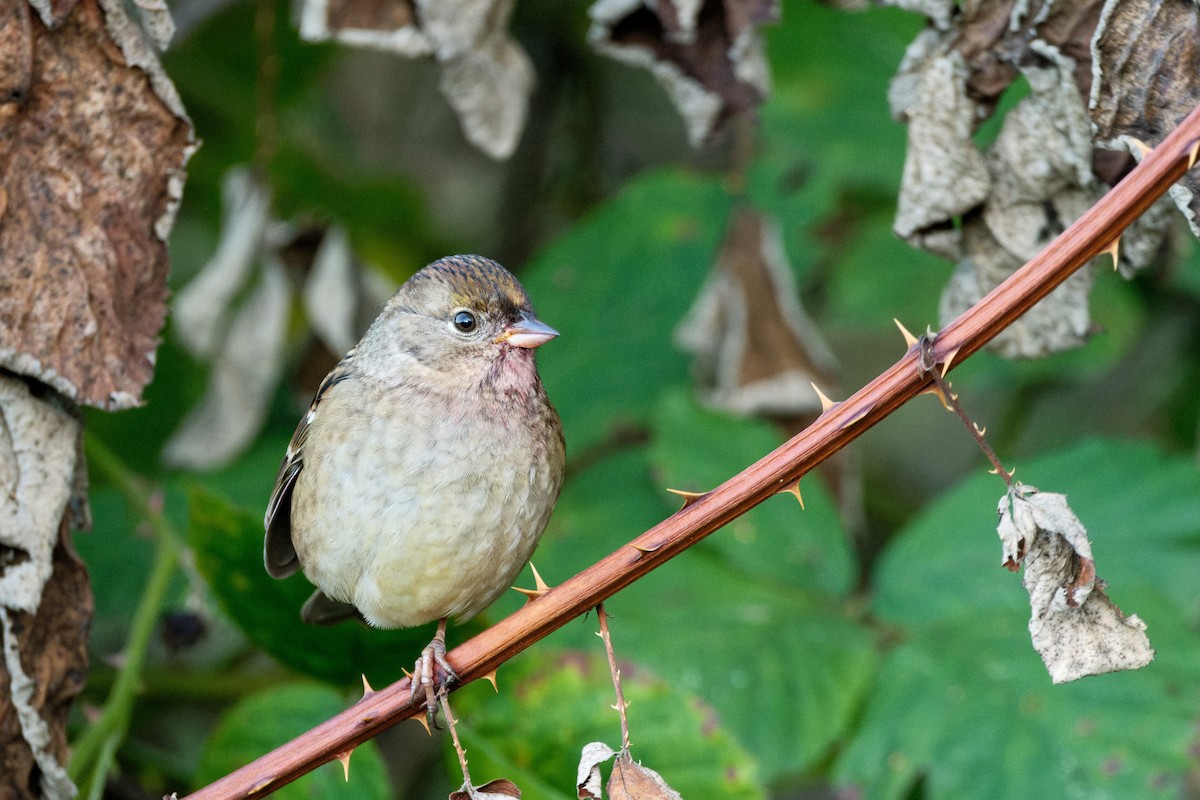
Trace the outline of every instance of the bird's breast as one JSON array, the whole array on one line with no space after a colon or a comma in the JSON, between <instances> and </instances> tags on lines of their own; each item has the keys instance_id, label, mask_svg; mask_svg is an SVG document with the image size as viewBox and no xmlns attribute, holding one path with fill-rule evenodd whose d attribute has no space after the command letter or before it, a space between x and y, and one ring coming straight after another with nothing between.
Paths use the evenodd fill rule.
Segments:
<instances>
[{"instance_id":1,"label":"bird's breast","mask_svg":"<svg viewBox=\"0 0 1200 800\"><path fill-rule=\"evenodd\" d=\"M505 590L532 553L556 498L561 481L562 463L557 422L539 386L522 394L504 390L502 377L483 390L436 393L403 388L374 392L374 397L338 392L326 399L311 429L293 503L293 539L305 574L330 597L354 603L371 623L384 627L408 627L447 616L473 616ZM342 425L321 425L323 419L336 414Z\"/></svg>"}]
</instances>

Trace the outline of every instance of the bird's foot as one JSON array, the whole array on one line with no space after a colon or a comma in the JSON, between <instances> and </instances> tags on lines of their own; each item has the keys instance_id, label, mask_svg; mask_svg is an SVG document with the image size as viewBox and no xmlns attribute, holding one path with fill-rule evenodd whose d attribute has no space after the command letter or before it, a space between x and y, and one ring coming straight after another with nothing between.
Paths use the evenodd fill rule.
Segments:
<instances>
[{"instance_id":1,"label":"bird's foot","mask_svg":"<svg viewBox=\"0 0 1200 800\"><path fill-rule=\"evenodd\" d=\"M425 701L427 722L431 728L437 728L438 699L446 694L446 686L449 681L457 681L459 677L447 660L445 639L446 619L440 619L434 639L423 650L415 664L410 686L410 703L416 699L418 688L423 692ZM439 668L441 673L439 682L437 673Z\"/></svg>"}]
</instances>

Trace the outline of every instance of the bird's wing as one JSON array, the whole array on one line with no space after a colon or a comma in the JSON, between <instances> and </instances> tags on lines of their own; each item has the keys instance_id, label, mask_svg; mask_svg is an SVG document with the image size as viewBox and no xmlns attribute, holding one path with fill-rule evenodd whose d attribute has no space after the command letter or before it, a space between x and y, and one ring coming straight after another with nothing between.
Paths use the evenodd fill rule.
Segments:
<instances>
[{"instance_id":1,"label":"bird's wing","mask_svg":"<svg viewBox=\"0 0 1200 800\"><path fill-rule=\"evenodd\" d=\"M357 619L365 623L365 619L354 605L331 599L318 589L309 598L303 605L300 615L303 622L314 625L323 626L332 626L350 619Z\"/></svg>"},{"instance_id":2,"label":"bird's wing","mask_svg":"<svg viewBox=\"0 0 1200 800\"><path fill-rule=\"evenodd\" d=\"M291 517L293 488L303 466L303 447L323 397L330 388L350 376L355 349L351 349L347 354L322 381L306 414L300 421L288 447L271 495L264 518L265 531L264 560L267 571L271 576L278 578L288 577L300 567L291 536Z\"/></svg>"}]
</instances>

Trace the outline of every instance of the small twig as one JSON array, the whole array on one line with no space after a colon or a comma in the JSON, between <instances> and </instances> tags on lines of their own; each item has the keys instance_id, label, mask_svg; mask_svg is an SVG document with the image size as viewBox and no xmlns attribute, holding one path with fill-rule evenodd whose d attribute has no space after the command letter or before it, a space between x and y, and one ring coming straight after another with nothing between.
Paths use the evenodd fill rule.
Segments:
<instances>
[{"instance_id":1,"label":"small twig","mask_svg":"<svg viewBox=\"0 0 1200 800\"><path fill-rule=\"evenodd\" d=\"M467 792L469 796L475 797L474 786L469 774L468 765L465 751L461 744L456 727L456 720L452 715L448 700L448 692L442 692L439 700L463 774L464 780L463 791Z\"/></svg>"},{"instance_id":2,"label":"small twig","mask_svg":"<svg viewBox=\"0 0 1200 800\"><path fill-rule=\"evenodd\" d=\"M619 669L617 664L603 603L596 605L596 610L600 628L599 636L603 641L609 664L617 701L614 708L619 714L621 730L622 753L628 755L630 747L628 720L626 710L628 705L624 698Z\"/></svg>"},{"instance_id":3,"label":"small twig","mask_svg":"<svg viewBox=\"0 0 1200 800\"><path fill-rule=\"evenodd\" d=\"M90 436L85 439L86 454L90 466L114 484L138 514L146 520L153 534L155 550L153 563L132 622L119 673L99 717L74 744L69 773L77 783L85 775L91 776L91 792L84 797L97 796L97 781L103 789L103 781L112 765L117 747L127 734L135 698L139 692L142 674L149 645L166 602L171 581L176 572L181 550L180 537L133 473L115 454L99 441Z\"/></svg>"},{"instance_id":4,"label":"small twig","mask_svg":"<svg viewBox=\"0 0 1200 800\"><path fill-rule=\"evenodd\" d=\"M919 337L919 353L918 370L932 377L944 404L956 414L970 433L980 449L992 464L995 472L1002 478L1010 490L1013 488L1012 472L1005 470L994 451L985 439L983 430L968 416L950 385L942 376L933 357L933 344L936 337L926 334Z\"/></svg>"}]
</instances>

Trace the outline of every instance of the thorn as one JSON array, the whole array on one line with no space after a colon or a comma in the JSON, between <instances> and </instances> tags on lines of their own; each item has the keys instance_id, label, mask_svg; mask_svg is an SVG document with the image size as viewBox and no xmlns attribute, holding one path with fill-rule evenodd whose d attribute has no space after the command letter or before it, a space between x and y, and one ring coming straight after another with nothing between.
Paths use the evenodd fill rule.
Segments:
<instances>
[{"instance_id":1,"label":"thorn","mask_svg":"<svg viewBox=\"0 0 1200 800\"><path fill-rule=\"evenodd\" d=\"M534 589L526 589L518 587L511 587L516 591L523 594L527 597L527 602L540 597L552 588L547 585L538 572L535 566L530 561L530 567L533 573L535 581L535 585Z\"/></svg>"},{"instance_id":2,"label":"thorn","mask_svg":"<svg viewBox=\"0 0 1200 800\"><path fill-rule=\"evenodd\" d=\"M335 758L340 761L343 767L345 781L348 783L349 779L350 757L354 749L350 749L336 755Z\"/></svg>"},{"instance_id":3,"label":"thorn","mask_svg":"<svg viewBox=\"0 0 1200 800\"><path fill-rule=\"evenodd\" d=\"M1138 160L1139 162L1145 158L1152 150L1152 148L1144 142L1134 137L1128 137L1129 141L1138 152Z\"/></svg>"},{"instance_id":4,"label":"thorn","mask_svg":"<svg viewBox=\"0 0 1200 800\"><path fill-rule=\"evenodd\" d=\"M973 426L978 434L981 436L986 436L986 426L982 427L977 423L973 423Z\"/></svg>"},{"instance_id":5,"label":"thorn","mask_svg":"<svg viewBox=\"0 0 1200 800\"><path fill-rule=\"evenodd\" d=\"M707 495L709 492L693 492L668 488L667 487L666 491L679 496L683 498L683 504L679 510L685 509Z\"/></svg>"},{"instance_id":6,"label":"thorn","mask_svg":"<svg viewBox=\"0 0 1200 800\"><path fill-rule=\"evenodd\" d=\"M630 546L641 553L653 553L662 547L661 543L653 546L643 546L635 543L631 543Z\"/></svg>"},{"instance_id":7,"label":"thorn","mask_svg":"<svg viewBox=\"0 0 1200 800\"><path fill-rule=\"evenodd\" d=\"M947 354L943 362L943 365L941 373L941 377L944 379L949 370L952 363L961 348L956 348Z\"/></svg>"},{"instance_id":8,"label":"thorn","mask_svg":"<svg viewBox=\"0 0 1200 800\"><path fill-rule=\"evenodd\" d=\"M900 323L899 320L894 318L893 320L902 334L905 340L908 350L915 346L918 342L917 338Z\"/></svg>"},{"instance_id":9,"label":"thorn","mask_svg":"<svg viewBox=\"0 0 1200 800\"><path fill-rule=\"evenodd\" d=\"M1109 253L1112 257L1114 270L1118 269L1119 261L1119 248L1120 238L1119 236L1100 252L1105 253Z\"/></svg>"},{"instance_id":10,"label":"thorn","mask_svg":"<svg viewBox=\"0 0 1200 800\"><path fill-rule=\"evenodd\" d=\"M492 685L496 693L498 693L497 674L498 668L495 668L481 676L481 678L489 681Z\"/></svg>"},{"instance_id":11,"label":"thorn","mask_svg":"<svg viewBox=\"0 0 1200 800\"><path fill-rule=\"evenodd\" d=\"M550 588L545 582L533 563L530 561L530 567L535 579L535 587L543 591L549 591Z\"/></svg>"},{"instance_id":12,"label":"thorn","mask_svg":"<svg viewBox=\"0 0 1200 800\"><path fill-rule=\"evenodd\" d=\"M777 491L776 494L783 493L789 493L794 495L798 501L802 510L805 510L804 502L801 493L799 485L799 478L795 482Z\"/></svg>"},{"instance_id":13,"label":"thorn","mask_svg":"<svg viewBox=\"0 0 1200 800\"><path fill-rule=\"evenodd\" d=\"M375 693L375 691L364 674L361 675L363 687L363 699Z\"/></svg>"},{"instance_id":14,"label":"thorn","mask_svg":"<svg viewBox=\"0 0 1200 800\"><path fill-rule=\"evenodd\" d=\"M432 731L429 723L427 719L427 714L422 713L412 718L418 721L423 726L426 731L427 735L432 736Z\"/></svg>"},{"instance_id":15,"label":"thorn","mask_svg":"<svg viewBox=\"0 0 1200 800\"><path fill-rule=\"evenodd\" d=\"M817 395L822 405L822 414L826 413L837 405L837 403L833 401L823 393L819 387L814 383L810 383Z\"/></svg>"},{"instance_id":16,"label":"thorn","mask_svg":"<svg viewBox=\"0 0 1200 800\"><path fill-rule=\"evenodd\" d=\"M953 410L948 399L940 387L935 384L922 392L922 394L930 394L937 397L945 409L952 412ZM957 399L957 396L951 393L951 396Z\"/></svg>"},{"instance_id":17,"label":"thorn","mask_svg":"<svg viewBox=\"0 0 1200 800\"><path fill-rule=\"evenodd\" d=\"M1189 169L1196 164L1198 156L1200 156L1200 139L1196 139L1191 145L1188 151L1188 167Z\"/></svg>"}]
</instances>

